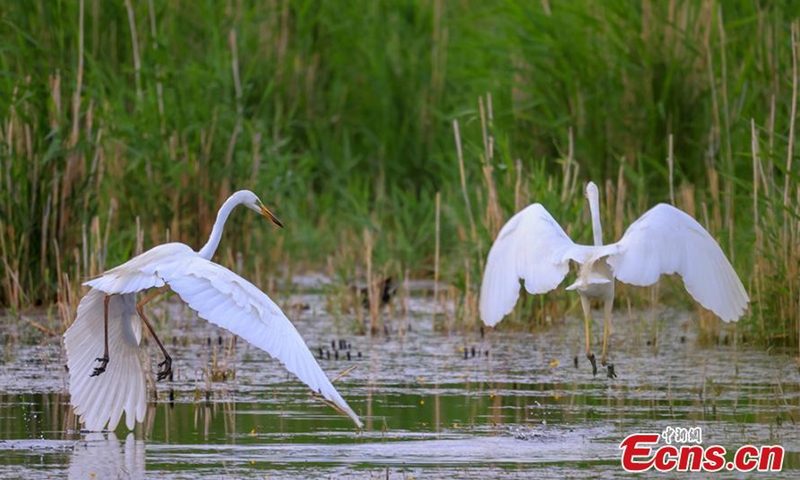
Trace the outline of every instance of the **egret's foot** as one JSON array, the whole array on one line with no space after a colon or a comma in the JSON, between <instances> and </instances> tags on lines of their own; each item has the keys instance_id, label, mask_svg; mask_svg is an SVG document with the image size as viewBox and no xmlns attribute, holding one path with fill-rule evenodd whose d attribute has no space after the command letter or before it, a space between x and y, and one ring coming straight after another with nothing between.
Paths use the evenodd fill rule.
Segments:
<instances>
[{"instance_id":1,"label":"egret's foot","mask_svg":"<svg viewBox=\"0 0 800 480\"><path fill-rule=\"evenodd\" d=\"M95 367L90 377L98 376L106 371L106 368L109 361L108 355L104 355L103 357L99 357L94 360L100 362L99 366Z\"/></svg>"},{"instance_id":2,"label":"egret's foot","mask_svg":"<svg viewBox=\"0 0 800 480\"><path fill-rule=\"evenodd\" d=\"M157 365L162 368L157 372L157 381L160 381L171 376L172 372L172 360L170 356L166 356L164 360Z\"/></svg>"},{"instance_id":3,"label":"egret's foot","mask_svg":"<svg viewBox=\"0 0 800 480\"><path fill-rule=\"evenodd\" d=\"M579 366L579 360L577 355L575 355L573 360L574 362L574 367L577 369Z\"/></svg>"},{"instance_id":4,"label":"egret's foot","mask_svg":"<svg viewBox=\"0 0 800 480\"><path fill-rule=\"evenodd\" d=\"M615 378L618 376L615 372L614 364L609 363L606 365L607 369L607 377L610 378Z\"/></svg>"},{"instance_id":5,"label":"egret's foot","mask_svg":"<svg viewBox=\"0 0 800 480\"><path fill-rule=\"evenodd\" d=\"M596 376L598 370L597 368L597 364L595 355L593 353L589 353L588 355L587 353L587 358L590 362L592 366L593 376Z\"/></svg>"}]
</instances>

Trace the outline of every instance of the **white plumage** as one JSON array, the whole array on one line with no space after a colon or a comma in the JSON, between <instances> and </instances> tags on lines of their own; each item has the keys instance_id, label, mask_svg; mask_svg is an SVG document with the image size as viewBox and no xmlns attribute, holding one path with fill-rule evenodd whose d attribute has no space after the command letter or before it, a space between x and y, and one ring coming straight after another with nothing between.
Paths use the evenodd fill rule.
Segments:
<instances>
[{"instance_id":1,"label":"white plumage","mask_svg":"<svg viewBox=\"0 0 800 480\"><path fill-rule=\"evenodd\" d=\"M681 276L686 289L695 300L726 322L737 321L745 312L749 298L739 278L720 247L710 234L693 218L679 209L666 204L658 204L635 221L617 243L607 246L607 259L616 279L632 285L647 286L656 283L662 274L677 274Z\"/></svg>"},{"instance_id":2,"label":"white plumage","mask_svg":"<svg viewBox=\"0 0 800 480\"><path fill-rule=\"evenodd\" d=\"M64 335L69 367L71 401L86 429L95 431L105 429L114 430L124 411L128 428L144 419L146 387L140 345L142 324L136 312L135 293L156 287L168 286L203 318L238 335L282 362L285 367L313 390L345 412L360 427L362 422L336 390L318 364L294 326L270 298L249 282L227 269L208 260L216 249L227 216L236 205L242 204L261 212L278 222L253 193L244 191L235 193L221 208L208 244L199 253L180 243L160 245L86 283L92 289L81 301L76 320ZM90 377L95 366L94 361L104 350L104 297L110 295L108 323L109 361L105 372Z\"/></svg>"},{"instance_id":3,"label":"white plumage","mask_svg":"<svg viewBox=\"0 0 800 480\"><path fill-rule=\"evenodd\" d=\"M69 371L71 400L76 414L81 417L87 430L94 431L102 430L108 424L112 431L119 422L124 411L126 418L126 426L132 430L135 422L143 422L146 410L146 379L142 364L143 349L139 348L142 326L136 312L134 294L111 296L109 303L109 348L113 355L113 361L109 363L104 375L90 377L95 365L95 358L102 354L104 347L104 292L92 289L81 301L79 305L76 320L64 335Z\"/></svg>"},{"instance_id":4,"label":"white plumage","mask_svg":"<svg viewBox=\"0 0 800 480\"><path fill-rule=\"evenodd\" d=\"M614 279L634 285L643 286L655 284L662 274L679 274L687 290L695 300L727 322L738 320L745 312L749 299L737 275L717 243L695 219L674 207L664 204L656 205L632 224L618 242L602 246L602 230L599 218L599 191L591 181L586 189L592 215L595 245L587 246L575 244L541 204L532 204L515 215L504 225L490 251L484 273L480 298L480 315L485 324L494 326L513 309L518 299L521 279L528 293L541 294L553 290L562 282L569 270L569 262L574 261L581 265L577 281L567 289L578 291L581 296L587 325L587 354L594 362L589 343L589 299L598 298L606 301L606 324L603 358L605 364L605 343L614 289Z\"/></svg>"}]
</instances>

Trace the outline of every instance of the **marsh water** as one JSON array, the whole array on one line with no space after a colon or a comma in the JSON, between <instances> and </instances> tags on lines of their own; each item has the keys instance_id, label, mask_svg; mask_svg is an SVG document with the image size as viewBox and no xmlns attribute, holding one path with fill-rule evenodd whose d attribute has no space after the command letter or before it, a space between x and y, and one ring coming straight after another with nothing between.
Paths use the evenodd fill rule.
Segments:
<instances>
[{"instance_id":1,"label":"marsh water","mask_svg":"<svg viewBox=\"0 0 800 480\"><path fill-rule=\"evenodd\" d=\"M198 318L175 299L161 304L159 330L174 358L174 381L159 383L145 422L129 433L122 424L114 433L81 433L69 408L64 354L58 337L43 332L24 319L6 319L0 338L0 478L318 478L439 478L624 477L618 445L630 433L659 433L667 427L702 427L702 445L722 444L730 451L745 444L785 446L784 471L768 474L769 478L799 478L800 467L800 373L793 355L725 341L710 345L698 340L697 312L663 309L616 315L611 346L617 379L606 378L603 368L595 377L583 355L583 321L569 317L533 333L497 329L482 335L478 328L443 329L440 310L424 292L407 299L405 312L398 306L385 312L388 328L377 336L353 335L354 312L333 314L326 294L312 291L278 299L331 378L354 367L334 384L366 424L363 431L356 431L351 421L309 394L308 389L263 352ZM156 348L150 347L152 362L160 361ZM595 318L595 338L599 337L601 318Z\"/></svg>"}]
</instances>

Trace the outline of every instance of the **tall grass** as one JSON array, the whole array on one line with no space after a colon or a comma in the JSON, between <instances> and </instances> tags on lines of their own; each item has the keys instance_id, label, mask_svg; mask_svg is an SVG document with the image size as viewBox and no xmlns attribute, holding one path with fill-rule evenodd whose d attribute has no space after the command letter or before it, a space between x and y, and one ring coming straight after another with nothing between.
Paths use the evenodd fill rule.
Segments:
<instances>
[{"instance_id":1,"label":"tall grass","mask_svg":"<svg viewBox=\"0 0 800 480\"><path fill-rule=\"evenodd\" d=\"M570 1L369 1L157 2L150 0L56 2L8 0L0 12L0 210L0 303L13 309L39 304L73 305L78 282L134 254L139 233L144 248L169 240L201 245L222 199L235 188L253 188L287 222L287 231L275 232L245 214L232 220L219 258L231 264L242 251L244 273L262 284L278 275L326 266L344 277L363 275L365 241L370 240L370 271L440 277L460 288L466 320L474 319L480 271L493 236L509 215L531 201L543 202L577 240L590 238L580 189L588 178L603 186L605 221L617 239L627 224L655 202L672 199L706 225L731 258L754 299L749 322L762 339L794 345L800 336L798 225L800 197L794 140L797 97L796 25L800 7L792 2L652 0ZM548 308L562 314L571 301L557 296L522 315ZM454 145L454 120L461 141Z\"/></svg>"}]
</instances>

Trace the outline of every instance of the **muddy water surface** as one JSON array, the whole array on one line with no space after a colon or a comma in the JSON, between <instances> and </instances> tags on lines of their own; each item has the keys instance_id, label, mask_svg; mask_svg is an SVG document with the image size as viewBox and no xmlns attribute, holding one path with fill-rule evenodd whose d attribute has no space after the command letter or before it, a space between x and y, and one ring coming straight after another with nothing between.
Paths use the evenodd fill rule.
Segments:
<instances>
[{"instance_id":1,"label":"muddy water surface","mask_svg":"<svg viewBox=\"0 0 800 480\"><path fill-rule=\"evenodd\" d=\"M800 471L800 377L792 356L739 345L701 346L696 337L695 313L666 310L616 317L611 355L619 378L593 377L588 362L581 356L583 327L580 319L566 319L537 334L496 330L482 337L478 329L446 333L435 327L433 304L423 296L409 298L407 317L395 312L389 334L372 338L352 334L353 315L328 315L324 295L304 294L281 299L288 314L330 376L357 367L335 384L367 425L358 433L350 421L308 394L307 389L264 353L201 320L175 300L164 303L160 330L175 360L175 381L159 383L145 423L129 433L122 425L115 433L80 433L69 410L64 355L58 338L39 332L24 321L5 319L8 329L0 338L0 478L219 478L457 478L622 477L618 443L630 433L659 433L667 427L702 427L703 445L722 444L730 450L745 444L782 444L787 450L783 473L770 473L768 478L798 478ZM154 362L159 361L156 349L150 348Z\"/></svg>"}]
</instances>

